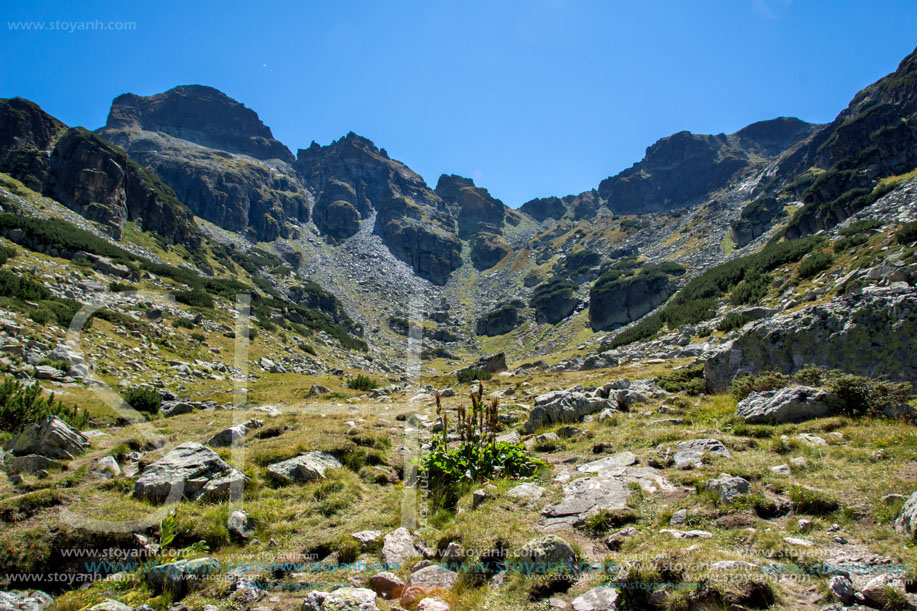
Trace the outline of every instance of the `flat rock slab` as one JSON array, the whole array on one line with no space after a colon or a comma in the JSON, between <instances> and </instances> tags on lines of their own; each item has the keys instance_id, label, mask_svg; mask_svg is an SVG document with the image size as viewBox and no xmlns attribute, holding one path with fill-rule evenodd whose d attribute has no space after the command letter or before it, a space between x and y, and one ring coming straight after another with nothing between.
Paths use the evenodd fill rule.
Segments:
<instances>
[{"instance_id":1,"label":"flat rock slab","mask_svg":"<svg viewBox=\"0 0 917 611\"><path fill-rule=\"evenodd\" d=\"M541 498L545 491L545 489L532 483L523 483L507 491L506 495L517 500L526 502L531 505Z\"/></svg>"},{"instance_id":2,"label":"flat rock slab","mask_svg":"<svg viewBox=\"0 0 917 611\"><path fill-rule=\"evenodd\" d=\"M341 464L334 456L321 452L310 452L281 462L272 464L267 467L267 474L278 482L283 484L296 483L305 483L325 478L325 471L330 468L341 468Z\"/></svg>"},{"instance_id":3,"label":"flat rock slab","mask_svg":"<svg viewBox=\"0 0 917 611\"><path fill-rule=\"evenodd\" d=\"M581 473L599 473L607 470L611 468L631 466L637 462L636 457L633 453L626 451L578 466L576 470Z\"/></svg>"},{"instance_id":4,"label":"flat rock slab","mask_svg":"<svg viewBox=\"0 0 917 611\"><path fill-rule=\"evenodd\" d=\"M438 565L431 565L420 569L411 574L405 584L405 588L409 588L413 586L419 586L427 588L441 588L447 590L452 588L457 582L459 578L459 574Z\"/></svg>"},{"instance_id":5,"label":"flat rock slab","mask_svg":"<svg viewBox=\"0 0 917 611\"><path fill-rule=\"evenodd\" d=\"M829 415L833 412L833 401L829 394L824 390L803 386L798 386L778 390L752 393L736 406L736 415L751 424L775 424L801 421Z\"/></svg>"},{"instance_id":6,"label":"flat rock slab","mask_svg":"<svg viewBox=\"0 0 917 611\"><path fill-rule=\"evenodd\" d=\"M595 472L592 476L575 479L565 484L563 488L565 497L558 503L547 507L542 512L545 517L541 530L555 530L564 527L582 525L587 517L601 510L615 511L626 508L630 490L627 484L636 483L647 492L653 493L662 490L675 490L659 470L649 467L618 466L605 468Z\"/></svg>"},{"instance_id":7,"label":"flat rock slab","mask_svg":"<svg viewBox=\"0 0 917 611\"><path fill-rule=\"evenodd\" d=\"M616 588L608 587L597 587L589 590L576 598L572 601L572 608L576 611L616 611L619 594Z\"/></svg>"}]
</instances>

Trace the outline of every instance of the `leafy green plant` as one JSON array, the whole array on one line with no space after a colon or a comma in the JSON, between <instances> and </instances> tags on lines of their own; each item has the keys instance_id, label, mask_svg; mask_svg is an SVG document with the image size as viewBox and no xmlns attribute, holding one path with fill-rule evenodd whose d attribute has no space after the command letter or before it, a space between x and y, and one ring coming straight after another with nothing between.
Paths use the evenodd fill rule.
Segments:
<instances>
[{"instance_id":1,"label":"leafy green plant","mask_svg":"<svg viewBox=\"0 0 917 611\"><path fill-rule=\"evenodd\" d=\"M152 388L140 387L134 387L125 391L122 395L122 399L134 409L141 412L148 413L156 413L160 410L162 403L162 398L160 394Z\"/></svg>"},{"instance_id":2,"label":"leafy green plant","mask_svg":"<svg viewBox=\"0 0 917 611\"><path fill-rule=\"evenodd\" d=\"M158 558L165 557L167 549L171 547L179 533L178 527L174 511L160 521L160 536ZM176 551L170 551L168 555L170 560L182 560L205 553L209 551L209 547L204 540L200 540Z\"/></svg>"},{"instance_id":3,"label":"leafy green plant","mask_svg":"<svg viewBox=\"0 0 917 611\"><path fill-rule=\"evenodd\" d=\"M894 383L873 380L860 376L842 374L828 380L826 384L827 389L838 396L841 401L841 412L851 416L877 415L887 408L895 409L900 405L908 401L911 393L911 386L907 383Z\"/></svg>"},{"instance_id":4,"label":"leafy green plant","mask_svg":"<svg viewBox=\"0 0 917 611\"><path fill-rule=\"evenodd\" d=\"M746 324L754 319L751 317L743 314L735 313L730 313L716 325L717 330L723 332L728 332L742 327Z\"/></svg>"},{"instance_id":5,"label":"leafy green plant","mask_svg":"<svg viewBox=\"0 0 917 611\"><path fill-rule=\"evenodd\" d=\"M369 391L374 389L379 386L379 382L375 379L365 375L360 374L347 381L347 387L352 390Z\"/></svg>"},{"instance_id":6,"label":"leafy green plant","mask_svg":"<svg viewBox=\"0 0 917 611\"><path fill-rule=\"evenodd\" d=\"M57 416L72 426L82 429L88 422L88 413L74 406L65 406L51 394L46 398L42 397L42 388L36 383L26 386L21 381L6 377L0 385L0 431L15 433L28 423L36 422L47 416Z\"/></svg>"},{"instance_id":7,"label":"leafy green plant","mask_svg":"<svg viewBox=\"0 0 917 611\"><path fill-rule=\"evenodd\" d=\"M454 505L463 486L491 478L506 477L530 477L545 463L529 455L522 445L496 441L496 432L499 425L498 415L499 403L496 398L485 404L483 400L484 384L479 382L477 391L470 393L471 406L467 409L461 404L456 411L456 431L459 436L459 443L451 448L449 444L449 421L446 411L442 408L440 396L436 394L436 408L440 421L440 431L434 435L430 451L422 456L418 472L429 481L434 501L444 506Z\"/></svg>"}]
</instances>

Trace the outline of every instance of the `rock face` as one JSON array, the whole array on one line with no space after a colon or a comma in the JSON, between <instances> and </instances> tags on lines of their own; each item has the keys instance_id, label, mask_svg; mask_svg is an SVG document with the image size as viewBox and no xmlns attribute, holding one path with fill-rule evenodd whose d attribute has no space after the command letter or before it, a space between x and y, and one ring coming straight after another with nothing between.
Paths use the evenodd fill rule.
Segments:
<instances>
[{"instance_id":1,"label":"rock face","mask_svg":"<svg viewBox=\"0 0 917 611\"><path fill-rule=\"evenodd\" d=\"M610 330L627 324L645 315L663 303L675 292L676 288L667 274L663 273L646 274L642 273L630 278L611 278L604 276L597 281L590 292L589 313L589 321L593 330Z\"/></svg>"},{"instance_id":2,"label":"rock face","mask_svg":"<svg viewBox=\"0 0 917 611\"><path fill-rule=\"evenodd\" d=\"M470 254L472 262L477 270L484 270L492 268L512 251L510 245L500 236L494 233L483 231L476 234L471 241L471 250Z\"/></svg>"},{"instance_id":3,"label":"rock face","mask_svg":"<svg viewBox=\"0 0 917 611\"><path fill-rule=\"evenodd\" d=\"M661 139L646 149L645 157L630 168L601 182L598 191L599 197L606 201L609 208L618 214L635 214L663 211L692 204L727 184L737 173L755 163L754 157L773 157L811 134L816 126L791 118L779 118L753 124L731 135L699 135L684 131Z\"/></svg>"},{"instance_id":4,"label":"rock face","mask_svg":"<svg viewBox=\"0 0 917 611\"><path fill-rule=\"evenodd\" d=\"M90 442L86 437L55 416L47 416L41 422L29 424L17 435L5 444L4 449L16 456L22 456L35 454L51 458L71 459L80 454L90 447Z\"/></svg>"},{"instance_id":5,"label":"rock face","mask_svg":"<svg viewBox=\"0 0 917 611\"><path fill-rule=\"evenodd\" d=\"M294 160L289 149L273 138L271 130L261 122L257 114L214 88L197 85L177 86L161 94L144 97L128 93L118 97L113 101L105 128L114 129L139 128L146 131L164 133L205 147L243 154L259 159L278 159L289 162Z\"/></svg>"},{"instance_id":6,"label":"rock face","mask_svg":"<svg viewBox=\"0 0 917 611\"><path fill-rule=\"evenodd\" d=\"M550 324L555 324L567 318L576 308L579 302L575 294L576 284L562 278L555 278L540 285L534 290L530 304L535 310L538 322L546 322Z\"/></svg>"},{"instance_id":7,"label":"rock face","mask_svg":"<svg viewBox=\"0 0 917 611\"><path fill-rule=\"evenodd\" d=\"M757 322L705 362L705 375L708 392L726 391L737 374L755 374L770 370L792 373L806 366L817 366L866 376L913 382L917 381L917 354L912 348L917 340L917 288L900 285L886 287L868 286L860 294L846 295L807 309Z\"/></svg>"},{"instance_id":8,"label":"rock face","mask_svg":"<svg viewBox=\"0 0 917 611\"><path fill-rule=\"evenodd\" d=\"M321 452L311 452L277 463L272 464L267 467L267 474L280 483L304 483L324 478L326 470L330 468L341 468L341 464L334 456Z\"/></svg>"},{"instance_id":9,"label":"rock face","mask_svg":"<svg viewBox=\"0 0 917 611\"><path fill-rule=\"evenodd\" d=\"M829 415L833 412L833 402L827 391L804 386L799 386L772 391L756 392L751 394L740 402L736 408L736 415L749 423L777 424L787 422L801 421Z\"/></svg>"},{"instance_id":10,"label":"rock face","mask_svg":"<svg viewBox=\"0 0 917 611\"><path fill-rule=\"evenodd\" d=\"M441 175L438 181L435 192L443 201L457 207L457 219L460 238L466 239L484 230L496 235L501 232L506 212L506 207L500 200L493 198L485 188L477 187L472 179L454 175Z\"/></svg>"},{"instance_id":11,"label":"rock face","mask_svg":"<svg viewBox=\"0 0 917 611\"><path fill-rule=\"evenodd\" d=\"M125 221L140 220L143 229L155 231L168 240L195 246L200 243L200 236L187 209L179 202L171 190L130 160L125 152L82 128L69 128L28 100L16 99L0 101L0 171L8 172L34 190L57 200L86 218L101 223L113 237L119 240Z\"/></svg>"},{"instance_id":12,"label":"rock face","mask_svg":"<svg viewBox=\"0 0 917 611\"><path fill-rule=\"evenodd\" d=\"M221 500L229 497L232 489L237 487L240 493L245 479L244 475L231 467L212 450L198 443L186 442L177 446L159 460L146 467L135 483L134 492L135 497L158 503L169 501L173 502L185 498L189 500Z\"/></svg>"},{"instance_id":13,"label":"rock face","mask_svg":"<svg viewBox=\"0 0 917 611\"><path fill-rule=\"evenodd\" d=\"M490 312L478 320L476 324L476 334L481 335L492 336L501 335L509 332L516 328L521 322L518 308L508 304L500 307Z\"/></svg>"},{"instance_id":14,"label":"rock face","mask_svg":"<svg viewBox=\"0 0 917 611\"><path fill-rule=\"evenodd\" d=\"M917 540L917 492L914 492L906 502L895 522L895 531L906 536L913 540Z\"/></svg>"}]
</instances>

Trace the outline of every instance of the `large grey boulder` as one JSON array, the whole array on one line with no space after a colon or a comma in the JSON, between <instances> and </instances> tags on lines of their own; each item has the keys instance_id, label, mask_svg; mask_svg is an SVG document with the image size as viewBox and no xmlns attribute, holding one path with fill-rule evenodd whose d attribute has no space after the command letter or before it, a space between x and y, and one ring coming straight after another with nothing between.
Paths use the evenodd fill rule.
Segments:
<instances>
[{"instance_id":1,"label":"large grey boulder","mask_svg":"<svg viewBox=\"0 0 917 611\"><path fill-rule=\"evenodd\" d=\"M546 573L564 569L574 569L576 565L576 554L568 542L556 535L550 534L528 541L519 551L519 557L526 571L534 573Z\"/></svg>"},{"instance_id":2,"label":"large grey boulder","mask_svg":"<svg viewBox=\"0 0 917 611\"><path fill-rule=\"evenodd\" d=\"M830 415L836 404L835 400L827 391L805 386L796 386L773 391L753 392L736 406L736 415L748 423L776 424L799 421Z\"/></svg>"},{"instance_id":3,"label":"large grey boulder","mask_svg":"<svg viewBox=\"0 0 917 611\"><path fill-rule=\"evenodd\" d=\"M226 447L242 443L249 430L259 428L264 424L262 420L256 419L251 419L243 423L228 428L213 435L205 444L211 447Z\"/></svg>"},{"instance_id":4,"label":"large grey boulder","mask_svg":"<svg viewBox=\"0 0 917 611\"><path fill-rule=\"evenodd\" d=\"M591 589L576 598L572 601L572 607L574 611L616 611L619 594L616 588L605 586L599 586Z\"/></svg>"},{"instance_id":5,"label":"large grey boulder","mask_svg":"<svg viewBox=\"0 0 917 611\"><path fill-rule=\"evenodd\" d=\"M313 591L308 594L302 605L302 611L379 611L376 602L376 595L372 590L365 588L344 587L330 592Z\"/></svg>"},{"instance_id":6,"label":"large grey boulder","mask_svg":"<svg viewBox=\"0 0 917 611\"><path fill-rule=\"evenodd\" d=\"M917 540L917 492L914 492L905 503L895 523L895 530L913 540Z\"/></svg>"},{"instance_id":7,"label":"large grey boulder","mask_svg":"<svg viewBox=\"0 0 917 611\"><path fill-rule=\"evenodd\" d=\"M747 494L750 490L750 485L748 481L743 478L733 476L723 473L718 478L706 481L705 489L716 493L720 502L724 504L731 504L742 495Z\"/></svg>"},{"instance_id":8,"label":"large grey boulder","mask_svg":"<svg viewBox=\"0 0 917 611\"><path fill-rule=\"evenodd\" d=\"M310 452L281 462L272 464L267 467L268 475L280 483L304 483L325 478L325 471L330 468L341 468L341 464L334 456L321 452Z\"/></svg>"},{"instance_id":9,"label":"large grey boulder","mask_svg":"<svg viewBox=\"0 0 917 611\"><path fill-rule=\"evenodd\" d=\"M455 572L434 564L420 569L412 573L405 584L405 588L409 588L413 586L419 586L427 588L434 588L451 589L457 582L459 578L459 574Z\"/></svg>"},{"instance_id":10,"label":"large grey boulder","mask_svg":"<svg viewBox=\"0 0 917 611\"><path fill-rule=\"evenodd\" d=\"M659 455L658 461L664 465L683 469L702 466L706 455L715 455L730 459L731 455L726 447L718 440L711 438L703 438L676 442L674 449L664 446L657 446L657 451Z\"/></svg>"},{"instance_id":11,"label":"large grey boulder","mask_svg":"<svg viewBox=\"0 0 917 611\"><path fill-rule=\"evenodd\" d=\"M590 395L582 392L565 390L557 390L538 396L526 422L523 426L523 431L528 434L532 433L542 427L554 424L565 424L579 421L583 416L596 413L607 408L617 409L618 404L600 396Z\"/></svg>"},{"instance_id":12,"label":"large grey boulder","mask_svg":"<svg viewBox=\"0 0 917 611\"><path fill-rule=\"evenodd\" d=\"M190 500L223 500L229 496L232 488L236 487L240 492L245 480L245 476L225 462L212 450L201 444L194 442L185 442L175 447L159 460L146 467L136 482L133 491L135 497L159 503L167 501L176 502L182 498Z\"/></svg>"},{"instance_id":13,"label":"large grey boulder","mask_svg":"<svg viewBox=\"0 0 917 611\"><path fill-rule=\"evenodd\" d=\"M409 559L421 555L415 547L413 537L407 528L401 527L383 537L383 543L382 554L384 562L394 568L402 566Z\"/></svg>"},{"instance_id":14,"label":"large grey boulder","mask_svg":"<svg viewBox=\"0 0 917 611\"><path fill-rule=\"evenodd\" d=\"M888 287L869 286L857 293L837 297L826 303L756 322L743 329L739 337L705 361L705 376L708 392L725 392L736 375L775 371L793 373L807 366L817 366L872 377L881 377L893 380L917 382L917 351L913 350L917 340L917 288L898 284Z\"/></svg>"},{"instance_id":15,"label":"large grey boulder","mask_svg":"<svg viewBox=\"0 0 917 611\"><path fill-rule=\"evenodd\" d=\"M21 432L6 443L4 448L16 456L22 456L30 454L37 454L51 458L66 459L72 459L90 447L90 442L86 437L56 416L48 416L38 423L30 423Z\"/></svg>"}]
</instances>

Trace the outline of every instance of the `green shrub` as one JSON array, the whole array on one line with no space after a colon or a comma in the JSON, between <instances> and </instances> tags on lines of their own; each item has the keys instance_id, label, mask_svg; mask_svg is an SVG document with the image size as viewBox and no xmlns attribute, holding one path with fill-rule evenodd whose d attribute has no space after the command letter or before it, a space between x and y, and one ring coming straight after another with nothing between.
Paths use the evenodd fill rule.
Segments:
<instances>
[{"instance_id":1,"label":"green shrub","mask_svg":"<svg viewBox=\"0 0 917 611\"><path fill-rule=\"evenodd\" d=\"M181 317L176 317L171 323L174 328L179 328L192 329L196 328L195 324L191 320Z\"/></svg>"},{"instance_id":2,"label":"green shrub","mask_svg":"<svg viewBox=\"0 0 917 611\"><path fill-rule=\"evenodd\" d=\"M158 392L151 388L143 387L134 387L125 391L122 395L122 399L135 410L146 413L156 413L160 410L162 402L162 398Z\"/></svg>"},{"instance_id":3,"label":"green shrub","mask_svg":"<svg viewBox=\"0 0 917 611\"><path fill-rule=\"evenodd\" d=\"M730 389L731 394L738 402L754 392L760 392L780 389L785 387L789 384L790 380L789 376L778 372L765 372L756 376L749 375L736 377L732 383Z\"/></svg>"},{"instance_id":4,"label":"green shrub","mask_svg":"<svg viewBox=\"0 0 917 611\"><path fill-rule=\"evenodd\" d=\"M833 257L830 253L824 252L816 252L805 257L799 265L798 274L800 278L811 278L828 269L833 264Z\"/></svg>"},{"instance_id":5,"label":"green shrub","mask_svg":"<svg viewBox=\"0 0 917 611\"><path fill-rule=\"evenodd\" d=\"M684 390L690 395L702 394L705 390L704 365L702 364L679 368L655 377L656 383L664 390L669 392L676 393Z\"/></svg>"},{"instance_id":6,"label":"green shrub","mask_svg":"<svg viewBox=\"0 0 917 611\"><path fill-rule=\"evenodd\" d=\"M0 265L4 264L11 258L15 256L17 252L14 248L3 245L0 245Z\"/></svg>"},{"instance_id":7,"label":"green shrub","mask_svg":"<svg viewBox=\"0 0 917 611\"><path fill-rule=\"evenodd\" d=\"M877 415L887 408L895 408L908 401L911 391L911 386L907 383L896 384L883 381L875 381L864 377L852 375L840 375L829 380L826 385L827 389L838 396L841 402L841 412L851 416Z\"/></svg>"},{"instance_id":8,"label":"green shrub","mask_svg":"<svg viewBox=\"0 0 917 611\"><path fill-rule=\"evenodd\" d=\"M205 342L207 338L205 334L199 331L195 331L191 333L190 338L194 341L201 343Z\"/></svg>"},{"instance_id":9,"label":"green shrub","mask_svg":"<svg viewBox=\"0 0 917 611\"><path fill-rule=\"evenodd\" d=\"M134 291L135 289L132 285L116 281L112 281L108 287L111 292L119 292Z\"/></svg>"},{"instance_id":10,"label":"green shrub","mask_svg":"<svg viewBox=\"0 0 917 611\"><path fill-rule=\"evenodd\" d=\"M838 230L839 234L845 237L848 237L860 234L864 234L874 229L880 228L882 225L880 221L873 219L863 219L861 220L857 220Z\"/></svg>"},{"instance_id":11,"label":"green shrub","mask_svg":"<svg viewBox=\"0 0 917 611\"><path fill-rule=\"evenodd\" d=\"M867 242L869 237L865 234L861 233L838 239L834 241L833 248L835 253L842 253L850 250Z\"/></svg>"},{"instance_id":12,"label":"green shrub","mask_svg":"<svg viewBox=\"0 0 917 611\"><path fill-rule=\"evenodd\" d=\"M728 332L742 327L746 324L754 319L748 315L735 313L730 313L716 325L717 330L723 332Z\"/></svg>"},{"instance_id":13,"label":"green shrub","mask_svg":"<svg viewBox=\"0 0 917 611\"><path fill-rule=\"evenodd\" d=\"M456 375L458 383L465 383L477 380L486 381L491 379L492 375L489 371L480 368L471 367L460 370Z\"/></svg>"},{"instance_id":14,"label":"green shrub","mask_svg":"<svg viewBox=\"0 0 917 611\"><path fill-rule=\"evenodd\" d=\"M125 262L134 258L131 254L88 231L79 228L73 224L62 220L21 216L10 213L0 213L0 228L19 229L32 241L59 250L67 250L75 252L84 251L108 257L118 261Z\"/></svg>"},{"instance_id":15,"label":"green shrub","mask_svg":"<svg viewBox=\"0 0 917 611\"><path fill-rule=\"evenodd\" d=\"M208 308L213 308L213 301L212 297L201 289L193 289L189 291L183 291L176 293L175 298L176 301L193 307Z\"/></svg>"},{"instance_id":16,"label":"green shrub","mask_svg":"<svg viewBox=\"0 0 917 611\"><path fill-rule=\"evenodd\" d=\"M347 381L347 387L352 390L369 391L374 389L379 386L379 382L373 378L362 374L360 374Z\"/></svg>"},{"instance_id":17,"label":"green shrub","mask_svg":"<svg viewBox=\"0 0 917 611\"><path fill-rule=\"evenodd\" d=\"M25 385L20 381L6 377L0 385L0 431L15 433L28 423L36 422L47 416L57 416L72 426L82 429L88 422L88 413L74 406L65 406L59 400L55 401L53 393L46 398L42 397L42 388L36 383Z\"/></svg>"},{"instance_id":18,"label":"green shrub","mask_svg":"<svg viewBox=\"0 0 917 611\"><path fill-rule=\"evenodd\" d=\"M917 241L917 220L903 225L896 231L895 236L897 243L904 245L909 245Z\"/></svg>"}]
</instances>

